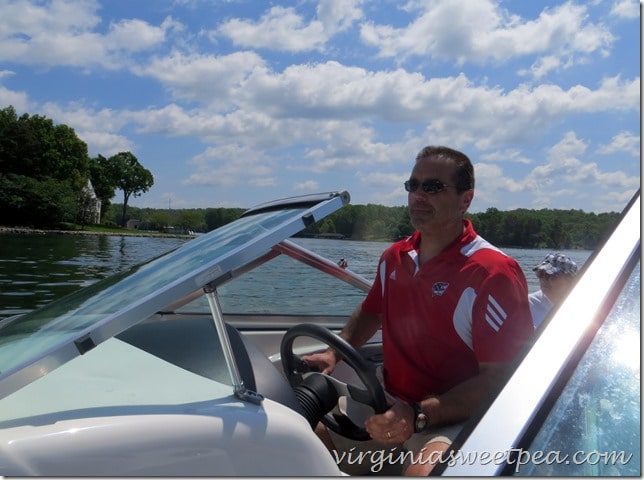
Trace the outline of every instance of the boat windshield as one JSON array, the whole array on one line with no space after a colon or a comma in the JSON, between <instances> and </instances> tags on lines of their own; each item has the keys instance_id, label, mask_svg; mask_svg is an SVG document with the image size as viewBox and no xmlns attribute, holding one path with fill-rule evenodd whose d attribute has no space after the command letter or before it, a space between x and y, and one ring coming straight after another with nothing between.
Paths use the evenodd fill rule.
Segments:
<instances>
[{"instance_id":1,"label":"boat windshield","mask_svg":"<svg viewBox=\"0 0 644 480\"><path fill-rule=\"evenodd\" d=\"M268 208L251 210L251 214L192 240L173 250L124 272L100 281L35 311L17 318L6 319L0 326L0 399L7 395L155 313L191 293L226 277L233 271L263 255L278 243L343 206L348 200L348 192L337 192L297 198L297 203L290 198L282 204L274 203Z\"/></svg>"}]
</instances>

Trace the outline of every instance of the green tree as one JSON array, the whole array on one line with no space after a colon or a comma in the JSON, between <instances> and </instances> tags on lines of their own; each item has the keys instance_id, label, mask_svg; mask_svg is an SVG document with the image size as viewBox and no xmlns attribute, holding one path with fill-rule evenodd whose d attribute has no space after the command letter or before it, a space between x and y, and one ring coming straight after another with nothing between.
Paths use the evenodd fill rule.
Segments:
<instances>
[{"instance_id":1,"label":"green tree","mask_svg":"<svg viewBox=\"0 0 644 480\"><path fill-rule=\"evenodd\" d=\"M108 177L111 181L113 186L123 192L123 202L121 220L121 226L125 226L127 220L126 213L128 202L131 196L136 197L147 191L154 183L154 179L152 173L141 165L136 157L130 152L120 152L108 159L106 168Z\"/></svg>"},{"instance_id":2,"label":"green tree","mask_svg":"<svg viewBox=\"0 0 644 480\"><path fill-rule=\"evenodd\" d=\"M78 205L73 191L69 183L48 177L40 180L22 175L9 174L0 176L0 224L7 225L24 225L38 227L58 227L63 222L74 222L78 213Z\"/></svg>"},{"instance_id":3,"label":"green tree","mask_svg":"<svg viewBox=\"0 0 644 480\"><path fill-rule=\"evenodd\" d=\"M97 197L101 202L101 218L104 218L107 211L115 194L115 186L112 182L108 166L109 162L107 158L99 154L97 157L89 159L89 173L93 188Z\"/></svg>"},{"instance_id":4,"label":"green tree","mask_svg":"<svg viewBox=\"0 0 644 480\"><path fill-rule=\"evenodd\" d=\"M566 234L562 222L559 218L555 218L548 232L547 232L550 238L550 245L556 249L562 249L565 245L565 240Z\"/></svg>"},{"instance_id":5,"label":"green tree","mask_svg":"<svg viewBox=\"0 0 644 480\"><path fill-rule=\"evenodd\" d=\"M349 239L352 235L353 225L352 208L352 204L345 207L333 213L330 217L333 221L334 227L336 232L342 234Z\"/></svg>"},{"instance_id":6,"label":"green tree","mask_svg":"<svg viewBox=\"0 0 644 480\"><path fill-rule=\"evenodd\" d=\"M87 144L78 138L74 130L66 125L61 125L54 126L52 141L44 155L42 161L51 166L50 176L60 180L66 180L70 182L74 191L79 193L86 187L89 176L89 160Z\"/></svg>"},{"instance_id":7,"label":"green tree","mask_svg":"<svg viewBox=\"0 0 644 480\"><path fill-rule=\"evenodd\" d=\"M18 118L14 107L10 106L0 110L0 174L17 173L21 173L16 169L20 168L16 158L18 145L18 140L16 136L18 125Z\"/></svg>"},{"instance_id":8,"label":"green tree","mask_svg":"<svg viewBox=\"0 0 644 480\"><path fill-rule=\"evenodd\" d=\"M240 208L210 208L205 211L204 219L207 231L210 231L228 223L240 217L245 210Z\"/></svg>"},{"instance_id":9,"label":"green tree","mask_svg":"<svg viewBox=\"0 0 644 480\"><path fill-rule=\"evenodd\" d=\"M203 222L203 217L198 211L194 210L180 210L178 216L177 221L177 225L185 232L189 230L195 231Z\"/></svg>"},{"instance_id":10,"label":"green tree","mask_svg":"<svg viewBox=\"0 0 644 480\"><path fill-rule=\"evenodd\" d=\"M82 192L86 185L89 172L89 162L86 144L76 136L74 130L65 125L54 125L53 121L42 116L25 114L19 117L12 106L0 110L0 175L3 189L0 201L1 221L18 225L49 226L75 221L79 211Z\"/></svg>"},{"instance_id":11,"label":"green tree","mask_svg":"<svg viewBox=\"0 0 644 480\"><path fill-rule=\"evenodd\" d=\"M323 234L332 233L336 233L336 229L334 223L332 219L328 217L326 217L321 223L319 226L318 231L320 233L325 233Z\"/></svg>"},{"instance_id":12,"label":"green tree","mask_svg":"<svg viewBox=\"0 0 644 480\"><path fill-rule=\"evenodd\" d=\"M12 107L2 110L0 117L0 151L3 157L0 173L12 173L40 179L48 177L69 182L74 190L79 193L85 186L89 171L89 161L86 144L76 136L74 130L66 125L54 125L53 121L42 116L25 114L17 118Z\"/></svg>"},{"instance_id":13,"label":"green tree","mask_svg":"<svg viewBox=\"0 0 644 480\"><path fill-rule=\"evenodd\" d=\"M156 230L160 231L171 224L171 215L165 210L158 210L148 215L146 219L150 229Z\"/></svg>"},{"instance_id":14,"label":"green tree","mask_svg":"<svg viewBox=\"0 0 644 480\"><path fill-rule=\"evenodd\" d=\"M412 226L408 208L406 207L396 207L399 213L398 218L399 218L397 227L395 233L395 237L392 238L392 240L396 240L400 238L407 237L413 234L414 230L413 226Z\"/></svg>"}]
</instances>

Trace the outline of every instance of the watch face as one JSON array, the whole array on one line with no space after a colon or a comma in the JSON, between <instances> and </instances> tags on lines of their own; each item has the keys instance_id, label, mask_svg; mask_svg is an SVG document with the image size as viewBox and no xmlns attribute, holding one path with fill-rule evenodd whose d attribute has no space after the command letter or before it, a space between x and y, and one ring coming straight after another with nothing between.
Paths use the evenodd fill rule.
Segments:
<instances>
[{"instance_id":1,"label":"watch face","mask_svg":"<svg viewBox=\"0 0 644 480\"><path fill-rule=\"evenodd\" d=\"M420 431L424 430L427 424L427 419L425 415L421 413L422 414L419 414L416 420L416 431Z\"/></svg>"}]
</instances>

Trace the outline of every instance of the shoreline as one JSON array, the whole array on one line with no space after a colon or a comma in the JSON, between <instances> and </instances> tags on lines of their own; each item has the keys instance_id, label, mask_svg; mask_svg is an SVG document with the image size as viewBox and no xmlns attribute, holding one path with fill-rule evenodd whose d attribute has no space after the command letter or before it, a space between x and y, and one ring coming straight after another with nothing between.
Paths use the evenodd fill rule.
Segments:
<instances>
[{"instance_id":1,"label":"shoreline","mask_svg":"<svg viewBox=\"0 0 644 480\"><path fill-rule=\"evenodd\" d=\"M126 232L117 232L78 230L58 230L36 229L24 227L10 227L0 226L0 235L5 234L30 235L86 235L109 236L122 236L145 237L170 238L181 238L190 239L195 237L195 235L183 234L172 234L156 232L144 232L138 231Z\"/></svg>"}]
</instances>

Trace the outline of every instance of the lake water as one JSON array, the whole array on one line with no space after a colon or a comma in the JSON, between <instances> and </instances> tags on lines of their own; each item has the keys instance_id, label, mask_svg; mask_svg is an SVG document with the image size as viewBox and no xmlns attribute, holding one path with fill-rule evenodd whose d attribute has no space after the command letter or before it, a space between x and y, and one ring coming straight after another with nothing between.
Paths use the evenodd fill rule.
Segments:
<instances>
[{"instance_id":1,"label":"lake water","mask_svg":"<svg viewBox=\"0 0 644 480\"><path fill-rule=\"evenodd\" d=\"M101 279L155 257L184 243L187 239L148 237L90 235L22 235L2 234L0 238L0 319L32 310ZM344 257L348 260L350 269L370 280L374 277L379 256L390 243L380 242L363 242L344 240L296 239L295 242L334 261ZM317 277L310 276L304 277L293 276L293 269L287 265L288 272L281 276L283 283L275 282L254 291L264 292L265 298L254 297L253 302L259 305L266 303L266 299L272 296L276 288L303 291L303 282L307 282L307 295L324 294L324 285L316 285ZM519 249L502 249L508 254L514 257L525 271L530 292L538 290L538 283L531 268L541 262L549 250ZM571 257L581 268L591 251L562 251ZM257 275L249 275L244 281L263 282ZM346 300L357 307L356 300L351 294ZM250 299L239 297L240 307Z\"/></svg>"}]
</instances>

